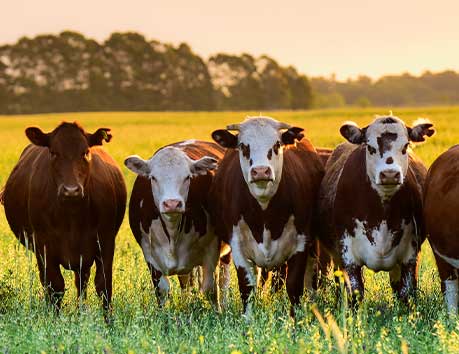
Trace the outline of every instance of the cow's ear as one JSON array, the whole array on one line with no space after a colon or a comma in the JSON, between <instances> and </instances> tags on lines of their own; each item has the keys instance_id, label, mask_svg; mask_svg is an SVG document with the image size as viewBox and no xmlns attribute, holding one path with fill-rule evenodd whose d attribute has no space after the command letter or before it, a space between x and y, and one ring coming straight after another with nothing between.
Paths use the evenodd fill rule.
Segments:
<instances>
[{"instance_id":1,"label":"cow's ear","mask_svg":"<svg viewBox=\"0 0 459 354\"><path fill-rule=\"evenodd\" d=\"M415 125L413 128L407 127L409 139L414 142L421 142L425 141L425 136L430 137L436 132L433 128L433 124L431 123L423 123L421 124Z\"/></svg>"},{"instance_id":2,"label":"cow's ear","mask_svg":"<svg viewBox=\"0 0 459 354\"><path fill-rule=\"evenodd\" d=\"M40 146L49 147L50 138L49 133L44 133L40 128L36 127L28 127L25 131L25 133L29 140L34 144Z\"/></svg>"},{"instance_id":3,"label":"cow's ear","mask_svg":"<svg viewBox=\"0 0 459 354\"><path fill-rule=\"evenodd\" d=\"M368 128L359 128L356 123L352 122L348 122L348 123L343 124L340 129L340 132L343 137L351 143L356 144L362 144L366 139L365 134L366 136L366 129Z\"/></svg>"},{"instance_id":4,"label":"cow's ear","mask_svg":"<svg viewBox=\"0 0 459 354\"><path fill-rule=\"evenodd\" d=\"M141 176L145 177L149 177L151 171L147 161L143 160L143 159L136 155L132 155L125 159L124 163L126 167L135 173Z\"/></svg>"},{"instance_id":5,"label":"cow's ear","mask_svg":"<svg viewBox=\"0 0 459 354\"><path fill-rule=\"evenodd\" d=\"M214 140L216 142L221 146L225 148L237 148L238 142L238 135L234 135L227 130L223 129L219 129L221 130L216 130L212 133L212 137Z\"/></svg>"},{"instance_id":6,"label":"cow's ear","mask_svg":"<svg viewBox=\"0 0 459 354\"><path fill-rule=\"evenodd\" d=\"M284 145L293 144L296 140L300 141L304 136L303 132L304 130L303 128L295 127L291 127L283 133L282 134L281 138L282 142Z\"/></svg>"},{"instance_id":7,"label":"cow's ear","mask_svg":"<svg viewBox=\"0 0 459 354\"><path fill-rule=\"evenodd\" d=\"M99 128L95 133L91 134L87 134L88 145L91 147L92 146L98 145L102 145L103 141L109 142L111 140L112 136L110 133L110 129L108 128Z\"/></svg>"},{"instance_id":8,"label":"cow's ear","mask_svg":"<svg viewBox=\"0 0 459 354\"><path fill-rule=\"evenodd\" d=\"M195 176L199 175L203 175L207 174L208 171L216 169L218 163L217 159L211 157L205 156L200 159L192 162L190 169L192 174Z\"/></svg>"}]
</instances>

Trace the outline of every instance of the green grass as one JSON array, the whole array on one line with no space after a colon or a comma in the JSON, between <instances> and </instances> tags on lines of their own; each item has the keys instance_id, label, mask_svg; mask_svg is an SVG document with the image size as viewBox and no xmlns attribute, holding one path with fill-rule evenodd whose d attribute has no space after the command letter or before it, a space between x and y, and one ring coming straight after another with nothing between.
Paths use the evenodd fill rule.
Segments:
<instances>
[{"instance_id":1,"label":"green grass","mask_svg":"<svg viewBox=\"0 0 459 354\"><path fill-rule=\"evenodd\" d=\"M273 353L278 352L367 352L384 353L459 352L459 322L447 316L440 291L440 284L431 250L427 244L423 245L419 297L407 309L392 298L387 273L365 272L366 296L361 308L355 313L346 310L335 296L335 285L330 280L316 295L305 296L296 324L288 315L288 301L284 290L279 294L262 293L258 298L253 317L249 321L241 316L241 307L234 270L227 309L221 314L216 314L198 292L181 295L175 280L171 299L164 308L158 309L142 254L131 233L126 218L118 235L114 266L113 324L105 325L98 300L91 280L88 299L85 303L77 303L72 272L64 271L67 289L61 314L57 316L45 306L33 254L27 252L18 244L1 211L0 216L0 352L63 352L67 353L82 352L216 352L220 353L241 352ZM50 130L63 120L80 122L89 132L99 127L110 127L115 138L105 147L121 165L125 157L133 153L148 158L159 147L165 144L190 138L209 139L211 130L242 120L246 115L238 112L204 113L114 113L60 114L29 116L0 117L0 185L4 184L21 151L27 143L24 130L27 126L38 125L45 130ZM268 114L278 119L305 128L306 134L316 146L332 147L343 141L339 134L339 125L346 120L354 120L362 125L368 123L374 115L388 113L386 109L363 109L329 110L301 112L272 112ZM420 117L430 118L437 126L437 135L415 150L428 166L442 152L459 140L459 107L438 107L432 108L399 109L393 112L409 123ZM136 176L123 167L129 191ZM313 302L317 313L324 318L322 326L312 310Z\"/></svg>"}]
</instances>

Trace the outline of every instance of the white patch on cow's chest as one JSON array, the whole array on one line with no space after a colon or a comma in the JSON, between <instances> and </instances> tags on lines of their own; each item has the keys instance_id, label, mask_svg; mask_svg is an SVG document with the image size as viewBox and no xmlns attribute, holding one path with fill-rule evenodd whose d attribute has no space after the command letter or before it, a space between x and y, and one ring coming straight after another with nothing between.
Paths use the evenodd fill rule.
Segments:
<instances>
[{"instance_id":1,"label":"white patch on cow's chest","mask_svg":"<svg viewBox=\"0 0 459 354\"><path fill-rule=\"evenodd\" d=\"M205 257L208 257L208 253L218 249L215 243L219 241L213 233L208 233L201 237L195 230L193 226L188 233L180 232L176 230L169 230L170 240L167 236L159 218L153 220L148 231L144 230L140 223L140 227L142 234L141 246L146 261L151 264L164 275L183 274L190 272L195 266L202 265Z\"/></svg>"},{"instance_id":2,"label":"white patch on cow's chest","mask_svg":"<svg viewBox=\"0 0 459 354\"><path fill-rule=\"evenodd\" d=\"M402 263L406 263L416 255L416 251L412 244L414 233L414 227L410 221L407 225L403 220L401 226L403 234L401 239L397 246L393 246L393 241L395 234L389 229L386 221L382 221L379 226L370 230L372 241L368 238L365 222L355 219L355 227L352 235L346 232L341 240L343 248L342 255L344 263L348 265L353 264L360 266L364 265L375 271L386 270L390 270L397 264Z\"/></svg>"},{"instance_id":3,"label":"white patch on cow's chest","mask_svg":"<svg viewBox=\"0 0 459 354\"><path fill-rule=\"evenodd\" d=\"M233 226L233 233L230 243L232 251L232 255L236 266L248 269L258 266L271 269L282 264L286 261L293 255L298 252L304 251L305 247L306 239L305 235L298 234L294 224L294 216L292 215L287 222L280 237L272 241L271 232L264 227L263 236L263 243L258 243L254 238L251 230L243 218L241 218L237 225ZM255 283L256 279L249 279L251 283Z\"/></svg>"}]
</instances>

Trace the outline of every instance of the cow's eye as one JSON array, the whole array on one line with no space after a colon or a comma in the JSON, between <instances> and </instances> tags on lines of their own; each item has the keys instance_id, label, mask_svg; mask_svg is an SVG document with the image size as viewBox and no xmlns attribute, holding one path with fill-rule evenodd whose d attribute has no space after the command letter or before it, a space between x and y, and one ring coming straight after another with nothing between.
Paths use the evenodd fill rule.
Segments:
<instances>
[{"instance_id":1,"label":"cow's eye","mask_svg":"<svg viewBox=\"0 0 459 354\"><path fill-rule=\"evenodd\" d=\"M191 180L191 176L190 175L186 177L184 181L186 182Z\"/></svg>"},{"instance_id":2,"label":"cow's eye","mask_svg":"<svg viewBox=\"0 0 459 354\"><path fill-rule=\"evenodd\" d=\"M155 177L154 176L150 176L151 181L156 182L157 181Z\"/></svg>"},{"instance_id":3,"label":"cow's eye","mask_svg":"<svg viewBox=\"0 0 459 354\"><path fill-rule=\"evenodd\" d=\"M276 155L277 155L281 146L280 142L278 140L273 146L273 150Z\"/></svg>"},{"instance_id":4,"label":"cow's eye","mask_svg":"<svg viewBox=\"0 0 459 354\"><path fill-rule=\"evenodd\" d=\"M241 151L243 156L248 159L250 158L250 145L246 145L240 142L239 147Z\"/></svg>"},{"instance_id":5,"label":"cow's eye","mask_svg":"<svg viewBox=\"0 0 459 354\"><path fill-rule=\"evenodd\" d=\"M376 148L372 147L371 145L367 145L368 152L371 154L375 154L376 152Z\"/></svg>"},{"instance_id":6,"label":"cow's eye","mask_svg":"<svg viewBox=\"0 0 459 354\"><path fill-rule=\"evenodd\" d=\"M406 154L408 146L409 146L409 143L405 144L402 150L402 154Z\"/></svg>"},{"instance_id":7,"label":"cow's eye","mask_svg":"<svg viewBox=\"0 0 459 354\"><path fill-rule=\"evenodd\" d=\"M50 151L50 154L52 159L56 159L58 157L58 153L54 151Z\"/></svg>"}]
</instances>

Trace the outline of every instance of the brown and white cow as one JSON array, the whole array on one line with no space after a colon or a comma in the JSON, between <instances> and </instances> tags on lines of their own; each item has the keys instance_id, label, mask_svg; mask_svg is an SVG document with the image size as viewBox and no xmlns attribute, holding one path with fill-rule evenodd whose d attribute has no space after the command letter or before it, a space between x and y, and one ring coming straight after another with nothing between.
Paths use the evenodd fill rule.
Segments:
<instances>
[{"instance_id":1,"label":"brown and white cow","mask_svg":"<svg viewBox=\"0 0 459 354\"><path fill-rule=\"evenodd\" d=\"M320 208L322 233L320 241L323 246L330 251L337 265L345 271L349 292L354 295L356 290L363 299L364 287L362 276L362 267L366 266L375 271L389 271L392 288L404 302L416 287L418 256L421 245L425 238L422 214L422 191L427 168L416 158L409 148L410 142L424 141L424 136L431 136L434 132L430 123L422 123L411 128L398 118L393 116L382 116L377 118L364 129L351 122L343 125L339 132L352 144L344 143L336 148L326 165L326 173L321 185L320 200Z\"/></svg>"},{"instance_id":2,"label":"brown and white cow","mask_svg":"<svg viewBox=\"0 0 459 354\"><path fill-rule=\"evenodd\" d=\"M268 117L249 117L243 123L228 126L226 130L217 130L212 133L212 138L222 146L228 149L217 171L211 193L212 210L218 236L231 245L232 255L237 271L240 292L244 308L247 313L249 298L257 286L257 267L265 268L269 270L279 267L287 262L288 270L286 282L287 292L292 305L290 314L293 314L293 305L298 304L303 291L304 277L308 252L313 240L312 220L321 179L324 173L321 161L309 140L303 138L302 128L292 127ZM229 131L238 131L236 136Z\"/></svg>"},{"instance_id":3,"label":"brown and white cow","mask_svg":"<svg viewBox=\"0 0 459 354\"><path fill-rule=\"evenodd\" d=\"M126 203L126 188L122 174L116 163L99 145L111 141L110 129L100 128L93 134L87 133L76 123L62 123L50 133L45 133L36 127L26 128L26 135L32 143L26 147L6 183L3 198L6 216L12 230L21 243L35 251L41 282L47 292L47 297L59 310L65 287L60 266L74 271L78 296L85 296L92 263L96 264L95 286L98 295L103 298L104 309L109 309L112 293L112 263L114 254L115 238L123 219Z\"/></svg>"},{"instance_id":4,"label":"brown and white cow","mask_svg":"<svg viewBox=\"0 0 459 354\"><path fill-rule=\"evenodd\" d=\"M174 144L161 148L148 160L144 160L137 156L128 157L125 161L125 165L138 175L134 185L130 201L129 212L130 225L137 242L141 247L151 275L153 284L160 304L164 302L169 291L169 275L179 275L180 283L184 287L190 272L197 266L203 266L203 279L202 290L207 293L218 307L218 292L216 280L218 276L216 269L220 255L230 250L222 248L210 222L208 196L213 178L213 171L225 151L215 143L192 140ZM224 280L229 281L229 264L224 264Z\"/></svg>"},{"instance_id":5,"label":"brown and white cow","mask_svg":"<svg viewBox=\"0 0 459 354\"><path fill-rule=\"evenodd\" d=\"M425 184L424 215L429 241L435 257L441 281L441 289L444 294L447 307L449 312L457 314L458 308L458 280L459 258L459 221L457 213L459 202L459 147L457 144L439 156L431 166L428 173Z\"/></svg>"}]
</instances>

